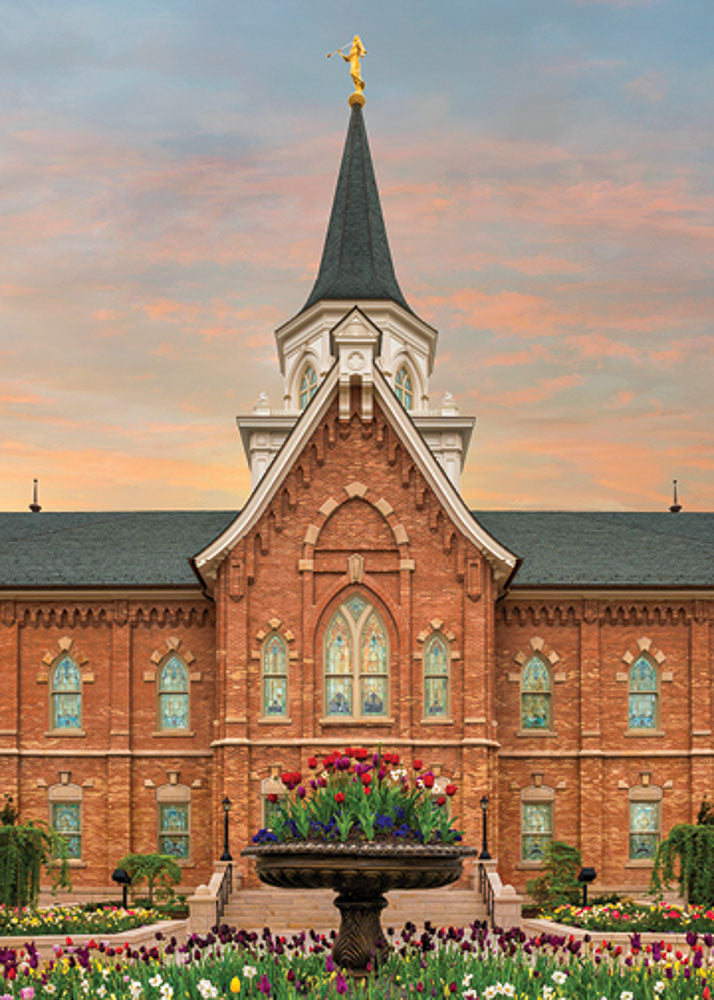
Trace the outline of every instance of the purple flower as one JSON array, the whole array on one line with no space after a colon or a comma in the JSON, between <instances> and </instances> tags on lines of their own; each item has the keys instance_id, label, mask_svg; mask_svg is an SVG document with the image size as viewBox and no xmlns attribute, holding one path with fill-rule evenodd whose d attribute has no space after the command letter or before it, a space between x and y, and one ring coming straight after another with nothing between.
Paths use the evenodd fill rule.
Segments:
<instances>
[{"instance_id":1,"label":"purple flower","mask_svg":"<svg viewBox=\"0 0 714 1000\"><path fill-rule=\"evenodd\" d=\"M335 970L335 965L331 954L328 953L325 960L325 970L328 974Z\"/></svg>"},{"instance_id":2,"label":"purple flower","mask_svg":"<svg viewBox=\"0 0 714 1000\"><path fill-rule=\"evenodd\" d=\"M258 990L267 996L271 995L271 987L270 982L265 972L261 977L258 983Z\"/></svg>"},{"instance_id":3,"label":"purple flower","mask_svg":"<svg viewBox=\"0 0 714 1000\"><path fill-rule=\"evenodd\" d=\"M345 994L347 991L347 984L345 976L342 972L338 972L335 984L336 992L339 994Z\"/></svg>"}]
</instances>

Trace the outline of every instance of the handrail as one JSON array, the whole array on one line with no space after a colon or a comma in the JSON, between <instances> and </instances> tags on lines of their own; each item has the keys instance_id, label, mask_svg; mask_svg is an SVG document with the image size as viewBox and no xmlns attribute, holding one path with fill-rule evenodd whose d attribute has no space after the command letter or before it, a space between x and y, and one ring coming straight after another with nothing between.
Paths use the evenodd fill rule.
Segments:
<instances>
[{"instance_id":1,"label":"handrail","mask_svg":"<svg viewBox=\"0 0 714 1000\"><path fill-rule=\"evenodd\" d=\"M487 919L490 926L494 925L494 917L495 895L494 890L487 867L481 862L479 862L479 890L485 903Z\"/></svg>"},{"instance_id":2,"label":"handrail","mask_svg":"<svg viewBox=\"0 0 714 1000\"><path fill-rule=\"evenodd\" d=\"M232 868L232 862L226 863L216 895L216 925L219 925L231 894L233 885Z\"/></svg>"}]
</instances>

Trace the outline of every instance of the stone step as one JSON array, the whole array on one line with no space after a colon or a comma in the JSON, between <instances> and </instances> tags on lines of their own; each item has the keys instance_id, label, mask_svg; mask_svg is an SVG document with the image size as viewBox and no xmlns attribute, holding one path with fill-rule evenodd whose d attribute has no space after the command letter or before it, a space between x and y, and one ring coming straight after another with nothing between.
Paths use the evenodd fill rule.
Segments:
<instances>
[{"instance_id":1,"label":"stone step","mask_svg":"<svg viewBox=\"0 0 714 1000\"><path fill-rule=\"evenodd\" d=\"M273 929L307 929L330 930L339 925L339 914L333 903L336 894L328 890L259 890L243 890L233 893L222 918L227 923L248 929L257 929L267 926ZM428 919L436 926L461 926L486 917L485 907L476 893L467 890L436 891L422 892L392 891L387 895L388 905L382 915L383 926L402 927L408 920L421 927Z\"/></svg>"}]
</instances>

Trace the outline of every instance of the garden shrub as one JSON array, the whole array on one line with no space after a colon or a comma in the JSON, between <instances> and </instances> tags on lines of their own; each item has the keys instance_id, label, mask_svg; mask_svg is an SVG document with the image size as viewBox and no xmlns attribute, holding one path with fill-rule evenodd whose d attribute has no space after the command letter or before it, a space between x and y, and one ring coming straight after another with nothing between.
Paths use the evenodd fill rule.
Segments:
<instances>
[{"instance_id":1,"label":"garden shrub","mask_svg":"<svg viewBox=\"0 0 714 1000\"><path fill-rule=\"evenodd\" d=\"M71 888L68 875L67 847L64 839L43 821L28 821L22 825L17 822L17 813L12 804L12 799L6 796L0 816L0 905L15 907L35 906L39 895L41 872L44 867L51 876L53 891L59 888Z\"/></svg>"},{"instance_id":2,"label":"garden shrub","mask_svg":"<svg viewBox=\"0 0 714 1000\"><path fill-rule=\"evenodd\" d=\"M131 878L132 890L146 882L148 897L148 906L154 906L154 900L169 900L174 898L173 886L179 883L182 877L182 869L171 856L155 853L126 855L117 863L117 867L125 869Z\"/></svg>"},{"instance_id":3,"label":"garden shrub","mask_svg":"<svg viewBox=\"0 0 714 1000\"><path fill-rule=\"evenodd\" d=\"M689 903L704 906L714 906L714 821L712 817L712 806L703 801L699 814L700 821L697 825L687 824L677 824L670 831L666 838L658 845L651 877L651 890L657 896L661 896L664 890L677 878L680 890Z\"/></svg>"},{"instance_id":4,"label":"garden shrub","mask_svg":"<svg viewBox=\"0 0 714 1000\"><path fill-rule=\"evenodd\" d=\"M582 865L582 857L578 849L564 842L555 840L549 842L545 848L542 872L537 878L528 881L526 888L529 894L539 907L549 909L565 904L577 902L580 898L581 888L577 875Z\"/></svg>"}]
</instances>

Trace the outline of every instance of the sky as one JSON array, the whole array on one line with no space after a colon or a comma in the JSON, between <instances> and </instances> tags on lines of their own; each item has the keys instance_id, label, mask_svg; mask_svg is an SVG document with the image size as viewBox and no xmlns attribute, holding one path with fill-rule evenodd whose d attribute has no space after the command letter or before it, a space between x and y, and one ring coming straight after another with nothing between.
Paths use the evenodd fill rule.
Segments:
<instances>
[{"instance_id":1,"label":"sky","mask_svg":"<svg viewBox=\"0 0 714 1000\"><path fill-rule=\"evenodd\" d=\"M675 477L685 511L714 510L714 4L709 0L289 0L21 0L0 0L0 509L26 510L35 476L44 510L238 508L249 494L249 476L235 423L264 389L275 407L282 401L273 330L302 307L316 275L349 115L347 66L324 56L359 33L364 41L365 116L397 276L409 304L440 332L431 399L436 408L447 389L477 423L461 486L473 508L628 510L667 510Z\"/></svg>"}]
</instances>

